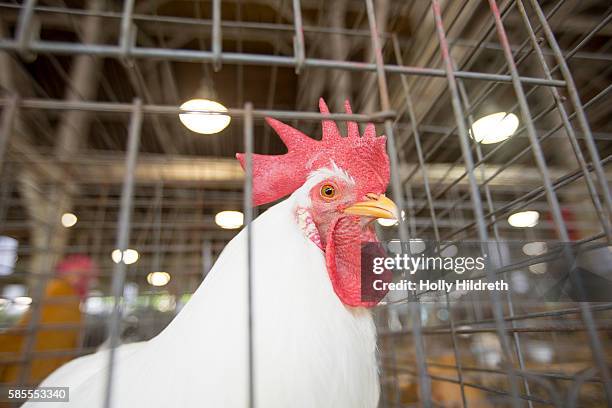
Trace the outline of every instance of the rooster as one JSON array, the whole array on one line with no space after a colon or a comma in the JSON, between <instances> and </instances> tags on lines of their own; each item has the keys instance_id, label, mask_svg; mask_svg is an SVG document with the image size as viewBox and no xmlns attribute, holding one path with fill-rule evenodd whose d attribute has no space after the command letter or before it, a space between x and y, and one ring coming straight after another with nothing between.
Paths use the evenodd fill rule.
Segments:
<instances>
[{"instance_id":1,"label":"rooster","mask_svg":"<svg viewBox=\"0 0 612 408\"><path fill-rule=\"evenodd\" d=\"M259 407L320 407L373 408L379 404L379 385L376 358L376 332L370 310L385 295L381 292L376 300L362 300L360 250L362 241L376 241L372 222L377 218L397 218L398 211L394 203L384 195L389 179L389 163L385 148L386 137L376 137L374 125L369 123L361 137L356 123L348 122L348 137L342 137L334 121L322 120L323 136L319 142L278 120L266 119L288 148L287 154L277 156L253 155L253 205L262 205L290 196L267 210L229 242L207 277L175 319L156 337L146 342L119 347L110 403L115 407L245 407L248 401L247 228L252 231L253 331L253 365L254 404ZM73 361L56 371L41 385L70 387L70 402L61 407L97 406L104 400L108 350ZM322 98L319 104L322 115L330 115ZM245 168L245 154L237 154L238 159ZM390 272L381 277L390 281ZM347 101L346 112L352 113Z\"/></svg>"}]
</instances>

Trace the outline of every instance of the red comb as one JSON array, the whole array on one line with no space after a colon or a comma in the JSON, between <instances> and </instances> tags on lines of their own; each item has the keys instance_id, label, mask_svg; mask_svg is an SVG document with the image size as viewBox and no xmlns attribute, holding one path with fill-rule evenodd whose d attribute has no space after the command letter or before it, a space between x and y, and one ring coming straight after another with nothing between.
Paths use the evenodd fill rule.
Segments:
<instances>
[{"instance_id":1,"label":"red comb","mask_svg":"<svg viewBox=\"0 0 612 408\"><path fill-rule=\"evenodd\" d=\"M384 193L389 180L389 163L385 148L386 137L376 137L374 125L370 123L366 127L363 136L359 135L358 124L354 122L347 122L348 137L342 136L335 122L331 120L322 120L322 141L313 139L292 127L272 118L266 118L267 123L274 129L289 150L285 155L267 155L253 154L253 205L261 205L271 202L290 194L303 185L310 173L318 169L331 166L332 162L345 171L355 180L360 191L367 193ZM324 100L320 97L319 104L320 113L329 116L329 110ZM244 170L245 166L245 154L240 152L236 156ZM347 100L344 105L347 114L353 113Z\"/></svg>"}]
</instances>

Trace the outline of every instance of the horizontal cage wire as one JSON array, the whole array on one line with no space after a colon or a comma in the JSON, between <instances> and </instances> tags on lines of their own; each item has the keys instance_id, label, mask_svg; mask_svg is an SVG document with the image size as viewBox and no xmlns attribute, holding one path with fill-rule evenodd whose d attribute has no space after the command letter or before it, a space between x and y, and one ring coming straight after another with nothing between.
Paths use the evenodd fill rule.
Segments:
<instances>
[{"instance_id":1,"label":"horizontal cage wire","mask_svg":"<svg viewBox=\"0 0 612 408\"><path fill-rule=\"evenodd\" d=\"M189 302L230 240L273 204L252 205L258 176L253 161L258 154L281 155L288 150L264 119L273 117L320 141L322 119L335 122L344 136L354 120L362 133L374 122L377 135L386 135L391 177L387 193L401 211L399 222L375 223L380 242L402 241L413 255L430 243L455 247L476 242L489 256L489 269L473 281L505 279L510 290L477 295L466 291L410 290L389 293L372 311L376 326L380 395L378 407L580 407L603 407L612 405L612 297L550 301L529 285L551 274L551 260L596 271L604 282L612 281L612 199L610 192L612 149L612 6L606 0L413 0L343 0L324 2L311 0L203 1L149 0L0 1L0 337L0 388L35 387L57 368L78 357L109 349L103 397L98 406L111 407L118 385L112 381L123 356L117 346L151 339L161 333ZM253 264L257 262L258 231L246 228L248 382L231 384L234 390L247 388L244 406L257 407L257 348ZM546 260L528 249L561 243ZM238 291L225 294L219 313L237 303ZM331 115L317 112L319 96L327 100ZM508 261L512 248L531 257ZM234 155L246 151L244 172ZM0 401L0 406L17 406L21 403ZM353 112L345 111L344 100L351 102Z\"/></svg>"}]
</instances>

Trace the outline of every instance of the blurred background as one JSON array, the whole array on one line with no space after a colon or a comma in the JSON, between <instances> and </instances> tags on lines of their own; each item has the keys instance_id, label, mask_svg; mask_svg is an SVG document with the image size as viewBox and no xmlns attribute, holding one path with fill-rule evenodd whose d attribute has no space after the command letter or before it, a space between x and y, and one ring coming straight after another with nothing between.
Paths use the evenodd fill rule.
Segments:
<instances>
[{"instance_id":1,"label":"blurred background","mask_svg":"<svg viewBox=\"0 0 612 408\"><path fill-rule=\"evenodd\" d=\"M429 1L293 0L168 1L164 0L12 0L0 2L0 320L0 380L5 384L36 384L62 363L105 346L113 303L112 279L117 270L125 271L119 334L123 343L151 339L171 321L205 277L224 245L243 227L243 173L233 155L243 150L245 103L254 106L254 152L281 155L286 148L262 119L274 115L314 138L321 138L317 99L324 96L333 112L341 113L348 98L360 122L376 121L378 134L387 133L397 150L398 165L391 170L400 178L407 232L416 248L425 240L465 240L524 241L523 256L536 257L546 252L546 241L570 241L593 249L579 264L606 280L612 279L610 168L612 149L612 5L606 0ZM487 301L471 300L467 294L389 300L375 310L380 336L382 407L425 406L610 406L612 402L611 358L612 302L547 302L533 295L528 274L545 274L547 265L534 259L503 271L512 290ZM398 225L384 222L376 227L384 239L399 238Z\"/></svg>"}]
</instances>

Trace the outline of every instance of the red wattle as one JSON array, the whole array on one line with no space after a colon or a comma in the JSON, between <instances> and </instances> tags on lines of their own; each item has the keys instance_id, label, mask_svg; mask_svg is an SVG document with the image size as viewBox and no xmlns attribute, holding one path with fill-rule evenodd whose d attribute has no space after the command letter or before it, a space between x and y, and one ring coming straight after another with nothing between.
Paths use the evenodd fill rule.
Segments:
<instances>
[{"instance_id":1,"label":"red wattle","mask_svg":"<svg viewBox=\"0 0 612 408\"><path fill-rule=\"evenodd\" d=\"M368 301L364 300L362 289L361 245L365 237L361 226L359 217L349 216L342 216L335 220L329 229L325 254L328 273L335 293L345 305L353 307L375 307L385 295L387 291L375 291L369 288L365 288ZM378 278L389 283L392 279L392 272L386 271ZM368 234L367 241L375 240L375 234Z\"/></svg>"}]
</instances>

